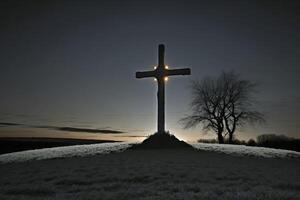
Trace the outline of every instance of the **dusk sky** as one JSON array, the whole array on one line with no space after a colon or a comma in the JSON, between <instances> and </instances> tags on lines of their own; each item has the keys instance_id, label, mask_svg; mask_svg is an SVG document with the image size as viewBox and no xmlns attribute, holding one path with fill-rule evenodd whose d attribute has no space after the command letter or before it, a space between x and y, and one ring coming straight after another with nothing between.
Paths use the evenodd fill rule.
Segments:
<instances>
[{"instance_id":1,"label":"dusk sky","mask_svg":"<svg viewBox=\"0 0 300 200\"><path fill-rule=\"evenodd\" d=\"M171 68L191 67L192 75L170 77L166 85L166 129L179 138L190 141L205 137L210 139L214 134L203 135L200 126L190 130L183 130L178 120L189 113L189 103L191 99L191 92L188 87L190 81L208 76L217 76L223 71L233 70L246 79L259 83L257 98L259 102L257 109L266 115L266 124L246 127L237 132L237 137L241 139L254 138L258 135L267 133L284 134L293 137L300 137L300 22L300 1L174 1L144 1L140 0L120 1L113 0L101 1L16 1L10 0L0 2L0 136L67 137L124 140L142 139L135 136L150 135L156 131L157 104L156 97L157 84L153 79L135 79L135 71L152 70L157 63L157 49L159 44L165 44L166 50L165 63ZM54 127L68 127L112 130L112 134L64 131ZM113 133L114 130L126 133Z\"/></svg>"}]
</instances>

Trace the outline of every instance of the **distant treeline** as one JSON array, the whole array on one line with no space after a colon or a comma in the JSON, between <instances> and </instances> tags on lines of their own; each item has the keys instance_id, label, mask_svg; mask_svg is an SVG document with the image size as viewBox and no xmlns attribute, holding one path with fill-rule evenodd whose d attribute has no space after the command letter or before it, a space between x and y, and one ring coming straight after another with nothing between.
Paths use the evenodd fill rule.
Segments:
<instances>
[{"instance_id":1,"label":"distant treeline","mask_svg":"<svg viewBox=\"0 0 300 200\"><path fill-rule=\"evenodd\" d=\"M252 146L267 147L271 148L282 149L298 151L300 152L300 139L292 138L293 137L288 137L284 135L268 134L265 134L257 136L256 140L252 139L247 140L249 141L235 139L233 140L233 144L243 145ZM203 143L218 143L218 139L199 139L198 142ZM225 139L225 143L228 143L227 139L226 141Z\"/></svg>"}]
</instances>

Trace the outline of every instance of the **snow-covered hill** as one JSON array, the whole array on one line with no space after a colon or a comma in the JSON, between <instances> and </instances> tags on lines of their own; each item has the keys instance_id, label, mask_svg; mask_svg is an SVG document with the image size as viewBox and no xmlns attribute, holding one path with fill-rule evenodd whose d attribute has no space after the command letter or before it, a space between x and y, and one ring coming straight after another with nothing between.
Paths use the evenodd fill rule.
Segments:
<instances>
[{"instance_id":1,"label":"snow-covered hill","mask_svg":"<svg viewBox=\"0 0 300 200\"><path fill-rule=\"evenodd\" d=\"M242 145L219 144L217 144L197 143L193 144L195 148L207 151L210 151L224 153L233 155L248 156L260 157L269 158L300 158L300 152L293 151L289 150L277 149L261 147L254 147Z\"/></svg>"},{"instance_id":2,"label":"snow-covered hill","mask_svg":"<svg viewBox=\"0 0 300 200\"><path fill-rule=\"evenodd\" d=\"M116 142L112 143L104 143L96 144L82 145L78 145L59 147L47 148L34 150L30 150L18 152L11 153L0 155L0 163L21 162L33 160L40 160L60 158L73 157L79 157L90 156L100 154L105 154L114 152L118 152L126 149L133 144L132 143L120 142Z\"/></svg>"},{"instance_id":3,"label":"snow-covered hill","mask_svg":"<svg viewBox=\"0 0 300 200\"><path fill-rule=\"evenodd\" d=\"M123 151L132 145L133 143L120 142L122 143L106 143L98 144L82 145L78 145L62 147L48 148L35 150L31 150L0 155L0 163L21 162L33 160L41 160L58 158L71 157L79 157L90 156L100 154L107 154L107 153ZM200 150L217 152L235 155L242 156L250 156L270 158L300 158L300 152L285 150L268 148L258 147L251 147L242 145L214 144L195 143L191 145Z\"/></svg>"},{"instance_id":4,"label":"snow-covered hill","mask_svg":"<svg viewBox=\"0 0 300 200\"><path fill-rule=\"evenodd\" d=\"M300 200L300 175L299 171L300 165L299 153L290 151L230 145L202 144L193 144L196 148L204 150L194 151L189 149L179 150L141 150L123 151L132 143L107 143L99 144L61 147L6 154L0 156L0 199L11 200L20 200L43 199L52 200L67 199L88 200L101 199L105 200L124 199L167 199L174 200L181 199L196 200L200 199L217 200L254 200L258 199L271 200ZM260 157L283 158L287 157L293 159L263 159Z\"/></svg>"}]
</instances>

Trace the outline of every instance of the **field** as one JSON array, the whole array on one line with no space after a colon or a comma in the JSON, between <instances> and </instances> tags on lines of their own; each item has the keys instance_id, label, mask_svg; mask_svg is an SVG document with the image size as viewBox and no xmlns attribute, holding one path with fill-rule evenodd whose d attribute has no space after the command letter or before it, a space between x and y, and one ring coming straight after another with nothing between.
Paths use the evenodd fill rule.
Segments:
<instances>
[{"instance_id":1,"label":"field","mask_svg":"<svg viewBox=\"0 0 300 200\"><path fill-rule=\"evenodd\" d=\"M91 145L95 149L88 152L87 144L83 153L78 153L78 157L70 156L58 156L43 160L34 160L39 158L33 156L31 160L22 160L22 162L7 158L14 157L19 159L34 152L30 151L22 154L10 154L0 156L0 177L0 199L121 199L231 199L273 199L300 199L300 157L286 158L269 158L232 154L228 154L199 150L129 150L117 152L129 144L120 145L117 151L95 151L96 145L109 148L109 145L101 144ZM37 150L41 155L42 150Z\"/></svg>"}]
</instances>

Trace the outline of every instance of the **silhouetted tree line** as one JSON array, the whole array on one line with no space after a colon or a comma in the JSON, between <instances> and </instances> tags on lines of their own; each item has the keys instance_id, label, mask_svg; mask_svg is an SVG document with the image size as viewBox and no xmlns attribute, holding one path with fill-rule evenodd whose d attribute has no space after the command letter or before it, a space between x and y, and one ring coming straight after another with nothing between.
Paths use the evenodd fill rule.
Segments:
<instances>
[{"instance_id":1,"label":"silhouetted tree line","mask_svg":"<svg viewBox=\"0 0 300 200\"><path fill-rule=\"evenodd\" d=\"M300 139L292 138L293 137L288 137L284 135L266 134L265 134L257 137L257 146L267 147L285 149L299 151L300 151Z\"/></svg>"},{"instance_id":2,"label":"silhouetted tree line","mask_svg":"<svg viewBox=\"0 0 300 200\"><path fill-rule=\"evenodd\" d=\"M266 147L271 148L282 149L298 151L300 152L300 139L298 139L290 137L284 135L268 134L265 134L257 136L256 140L252 139L250 139L247 141L243 140L233 139L231 143L230 143L228 139L224 139L224 143L242 145L253 146ZM198 142L203 143L218 143L218 139L199 139Z\"/></svg>"}]
</instances>

